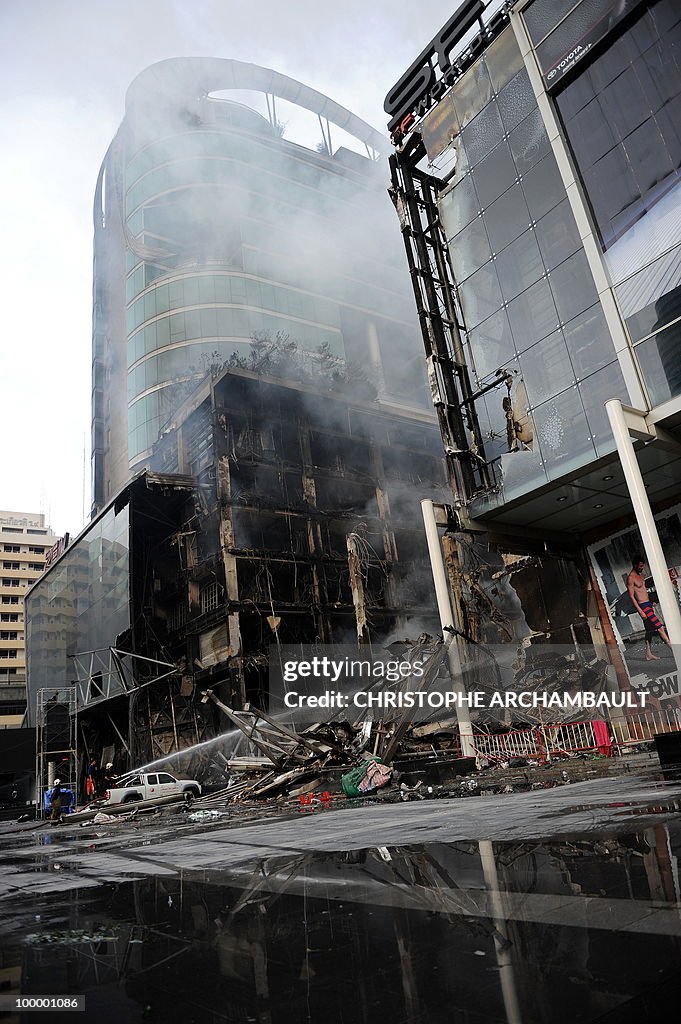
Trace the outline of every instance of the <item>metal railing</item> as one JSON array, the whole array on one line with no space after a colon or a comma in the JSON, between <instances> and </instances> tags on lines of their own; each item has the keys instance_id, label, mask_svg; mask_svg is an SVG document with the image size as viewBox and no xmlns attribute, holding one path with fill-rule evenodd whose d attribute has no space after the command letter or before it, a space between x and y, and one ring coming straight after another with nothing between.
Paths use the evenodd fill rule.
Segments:
<instances>
[{"instance_id":1,"label":"metal railing","mask_svg":"<svg viewBox=\"0 0 681 1024\"><path fill-rule=\"evenodd\" d=\"M517 757L535 759L541 762L548 760L555 754L565 753L570 754L601 751L610 753L611 744L597 738L592 722L577 723L548 724L500 733L475 733L472 738L477 756L497 763Z\"/></svg>"},{"instance_id":2,"label":"metal railing","mask_svg":"<svg viewBox=\"0 0 681 1024\"><path fill-rule=\"evenodd\" d=\"M656 734L681 731L681 707L665 710L650 710L626 717L620 717L606 722L611 741L606 741L604 736L598 736L592 721L578 723L544 724L507 732L493 733L476 732L471 736L476 756L497 763L518 757L544 762L556 754L602 753L606 755L621 753L629 746L640 743L653 741Z\"/></svg>"},{"instance_id":3,"label":"metal railing","mask_svg":"<svg viewBox=\"0 0 681 1024\"><path fill-rule=\"evenodd\" d=\"M671 709L649 710L630 716L618 718L609 723L616 743L619 747L653 740L656 734L681 731L681 708L676 707Z\"/></svg>"}]
</instances>

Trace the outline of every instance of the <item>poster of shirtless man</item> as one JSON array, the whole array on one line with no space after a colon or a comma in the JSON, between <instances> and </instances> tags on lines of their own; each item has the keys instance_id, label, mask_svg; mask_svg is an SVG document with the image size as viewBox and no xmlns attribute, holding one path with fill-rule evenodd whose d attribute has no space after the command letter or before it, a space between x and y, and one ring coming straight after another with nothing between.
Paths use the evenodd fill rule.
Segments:
<instances>
[{"instance_id":1,"label":"poster of shirtless man","mask_svg":"<svg viewBox=\"0 0 681 1024\"><path fill-rule=\"evenodd\" d=\"M591 544L588 551L595 579L604 602L633 688L646 688L654 699L662 704L670 703L681 712L681 685L665 624L660 615L653 581L643 551L641 535L636 526L630 526ZM670 575L678 597L681 584L681 506L675 505L657 513L655 519Z\"/></svg>"},{"instance_id":2,"label":"poster of shirtless man","mask_svg":"<svg viewBox=\"0 0 681 1024\"><path fill-rule=\"evenodd\" d=\"M656 634L670 647L670 642L662 622L657 615L647 589L644 575L645 561L641 554L636 553L632 559L632 567L627 577L627 591L638 613L643 620L645 632L646 660L659 660L658 656L652 653L651 644L653 638Z\"/></svg>"}]
</instances>

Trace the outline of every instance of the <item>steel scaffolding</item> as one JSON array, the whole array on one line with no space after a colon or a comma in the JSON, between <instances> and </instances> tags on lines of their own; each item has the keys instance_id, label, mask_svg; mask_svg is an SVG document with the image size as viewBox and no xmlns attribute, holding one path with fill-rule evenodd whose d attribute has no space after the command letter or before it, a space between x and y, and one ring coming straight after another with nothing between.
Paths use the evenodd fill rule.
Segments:
<instances>
[{"instance_id":1,"label":"steel scaffolding","mask_svg":"<svg viewBox=\"0 0 681 1024\"><path fill-rule=\"evenodd\" d=\"M63 787L72 791L76 802L78 794L77 739L77 697L75 685L55 688L41 688L37 694L36 723L36 793L37 817L45 817L44 794L52 786L54 779L58 777Z\"/></svg>"}]
</instances>

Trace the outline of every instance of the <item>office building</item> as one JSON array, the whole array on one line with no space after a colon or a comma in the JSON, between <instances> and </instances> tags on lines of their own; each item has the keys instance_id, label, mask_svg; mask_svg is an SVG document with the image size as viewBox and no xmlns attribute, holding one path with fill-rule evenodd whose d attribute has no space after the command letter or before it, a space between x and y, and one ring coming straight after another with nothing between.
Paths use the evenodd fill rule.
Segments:
<instances>
[{"instance_id":1,"label":"office building","mask_svg":"<svg viewBox=\"0 0 681 1024\"><path fill-rule=\"evenodd\" d=\"M418 499L445 497L444 466L427 387L422 345L386 186L387 140L331 99L272 71L228 60L177 59L147 68L128 90L125 119L103 163L95 199L93 398L93 520L30 595L28 628L31 714L41 688L75 688L79 728L91 754L123 767L191 745L224 730L224 722L201 702L201 691L210 687L232 708L268 705L268 661L270 644L385 641L397 631L437 629Z\"/></svg>"},{"instance_id":2,"label":"office building","mask_svg":"<svg viewBox=\"0 0 681 1024\"><path fill-rule=\"evenodd\" d=\"M378 158L388 150L387 140L346 109L307 86L267 69L227 59L181 59L164 60L139 74L127 93L125 118L102 164L95 199L92 444L94 512L102 509L137 470L148 463L153 445L193 384L211 367L248 355L253 338L278 338L306 354L310 363L329 357L365 369L379 394L412 406L428 401L418 333L385 188L385 168Z\"/></svg>"},{"instance_id":3,"label":"office building","mask_svg":"<svg viewBox=\"0 0 681 1024\"><path fill-rule=\"evenodd\" d=\"M642 620L626 599L626 580L634 554L643 547L632 503L632 482L621 461L605 403L615 398L631 409L625 429L634 440L646 503L651 502L672 582L678 577L681 560L681 448L675 432L681 412L680 342L681 246L681 7L672 0L523 0L501 4L467 0L385 99L394 143L393 188L410 261L424 275L415 292L431 362L437 373L436 400L450 465L458 522L479 533L522 533L526 552L571 549L592 602L591 631L625 647L643 640ZM655 582L666 588L664 567ZM666 608L673 619L676 594Z\"/></svg>"},{"instance_id":4,"label":"office building","mask_svg":"<svg viewBox=\"0 0 681 1024\"><path fill-rule=\"evenodd\" d=\"M0 728L20 726L26 706L26 676L24 599L28 589L44 571L48 554L58 540L46 524L44 515L20 512L0 511L0 557L1 561L0 588Z\"/></svg>"}]
</instances>

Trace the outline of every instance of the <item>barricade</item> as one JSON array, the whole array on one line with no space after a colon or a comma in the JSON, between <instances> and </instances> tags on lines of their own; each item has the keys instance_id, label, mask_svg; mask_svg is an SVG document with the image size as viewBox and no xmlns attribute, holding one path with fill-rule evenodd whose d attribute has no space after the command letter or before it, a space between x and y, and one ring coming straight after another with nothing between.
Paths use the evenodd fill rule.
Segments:
<instances>
[{"instance_id":1,"label":"barricade","mask_svg":"<svg viewBox=\"0 0 681 1024\"><path fill-rule=\"evenodd\" d=\"M681 709L677 708L668 710L662 709L658 710L652 709L629 716L616 718L610 724L617 746L623 747L653 740L656 734L681 731Z\"/></svg>"},{"instance_id":2,"label":"barricade","mask_svg":"<svg viewBox=\"0 0 681 1024\"><path fill-rule=\"evenodd\" d=\"M553 724L540 725L502 733L474 733L473 740L476 754L493 762L506 761L517 756L543 762L555 754L603 753L624 753L629 746L653 741L656 734L681 731L681 708L665 710L650 710L627 716L620 716L606 723L612 739L612 747L596 734L593 722Z\"/></svg>"},{"instance_id":3,"label":"barricade","mask_svg":"<svg viewBox=\"0 0 681 1024\"><path fill-rule=\"evenodd\" d=\"M605 723L612 742L605 737L602 730L597 734L594 721L585 722L535 725L526 728L495 733L473 732L472 739L477 758L486 759L494 764L508 761L513 758L524 758L544 762L556 754L576 755L582 753L623 754L629 746L652 741L657 734L681 731L681 707L667 710L650 710L631 715L618 717Z\"/></svg>"},{"instance_id":4,"label":"barricade","mask_svg":"<svg viewBox=\"0 0 681 1024\"><path fill-rule=\"evenodd\" d=\"M472 736L477 756L495 762L506 761L518 757L544 762L555 754L574 754L598 751L603 745L603 741L597 739L592 722L541 725L500 733L476 733Z\"/></svg>"}]
</instances>

